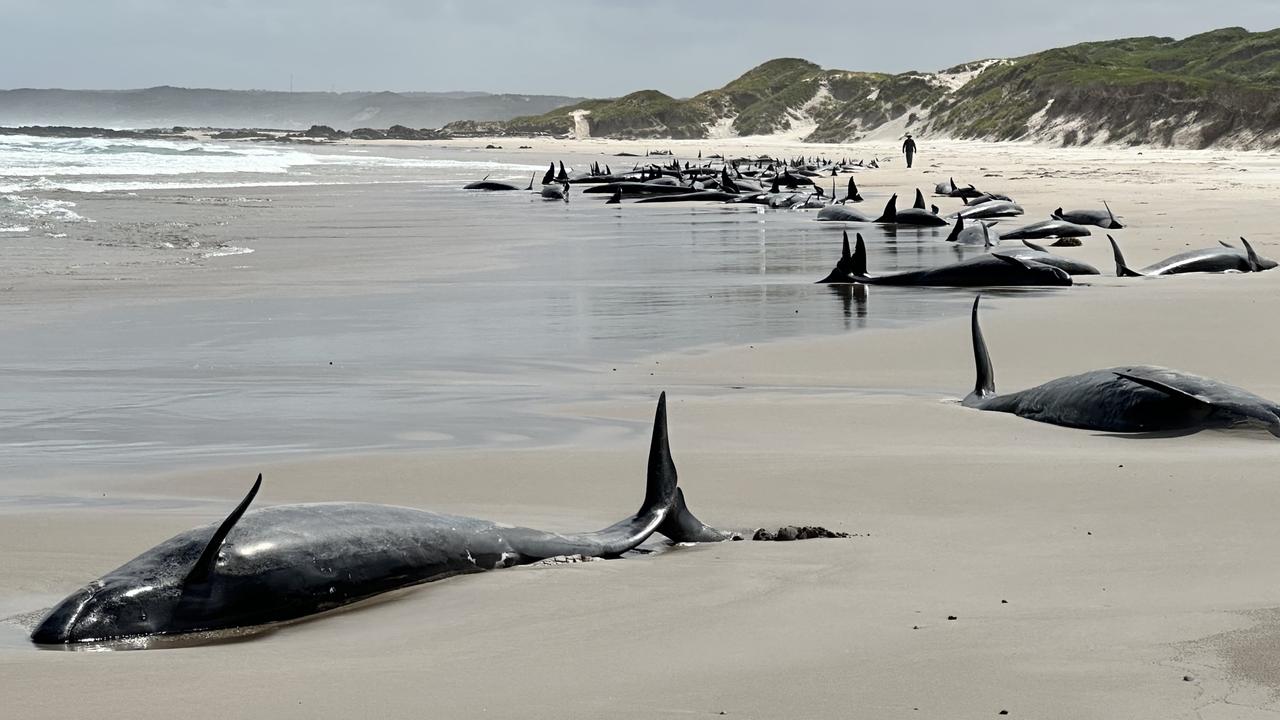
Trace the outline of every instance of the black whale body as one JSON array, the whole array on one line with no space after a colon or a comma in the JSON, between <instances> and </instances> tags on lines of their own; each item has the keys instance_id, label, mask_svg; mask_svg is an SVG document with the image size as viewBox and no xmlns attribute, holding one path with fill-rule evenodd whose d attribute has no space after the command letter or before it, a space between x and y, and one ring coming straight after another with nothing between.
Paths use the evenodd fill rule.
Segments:
<instances>
[{"instance_id":1,"label":"black whale body","mask_svg":"<svg viewBox=\"0 0 1280 720\"><path fill-rule=\"evenodd\" d=\"M979 297L974 302L971 319L971 330L977 375L974 391L963 400L964 406L989 411L1011 413L1031 420L1075 428L1122 433L1196 430L1250 423L1260 425L1280 437L1280 406L1251 392L1205 377L1153 365L1121 366L1101 369L1055 379L1038 386L1006 395L996 395L993 368L978 320Z\"/></svg>"},{"instance_id":2,"label":"black whale body","mask_svg":"<svg viewBox=\"0 0 1280 720\"><path fill-rule=\"evenodd\" d=\"M667 441L664 395L659 398L650 452L646 494L641 509L634 515L598 532L560 534L408 508L364 503L333 503L282 505L245 512L261 484L261 475L241 504L221 524L200 527L172 537L76 592L50 611L31 634L35 643L60 644L243 627L293 619L337 608L387 591L456 575L526 564L561 555L613 557L633 549L657 530L675 541L717 541L728 536L702 524L685 507Z\"/></svg>"},{"instance_id":3,"label":"black whale body","mask_svg":"<svg viewBox=\"0 0 1280 720\"><path fill-rule=\"evenodd\" d=\"M830 274L817 283L855 283L871 285L883 285L940 287L1069 286L1073 284L1070 275L1064 270L1042 262L1037 258L1018 257L1013 254L994 253L981 255L944 266L883 276L870 276L866 264L866 248L861 234L857 235L855 252L850 253L847 231L843 238L842 256ZM1034 256L1037 252L1027 248L1024 253Z\"/></svg>"}]
</instances>

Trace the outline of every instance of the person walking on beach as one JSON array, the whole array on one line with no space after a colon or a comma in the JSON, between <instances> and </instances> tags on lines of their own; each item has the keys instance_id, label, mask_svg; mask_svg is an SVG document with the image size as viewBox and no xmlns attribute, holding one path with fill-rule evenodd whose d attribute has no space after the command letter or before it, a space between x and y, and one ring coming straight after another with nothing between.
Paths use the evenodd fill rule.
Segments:
<instances>
[{"instance_id":1,"label":"person walking on beach","mask_svg":"<svg viewBox=\"0 0 1280 720\"><path fill-rule=\"evenodd\" d=\"M901 151L905 154L907 167L912 168L913 157L917 150L917 146L911 134L908 132Z\"/></svg>"}]
</instances>

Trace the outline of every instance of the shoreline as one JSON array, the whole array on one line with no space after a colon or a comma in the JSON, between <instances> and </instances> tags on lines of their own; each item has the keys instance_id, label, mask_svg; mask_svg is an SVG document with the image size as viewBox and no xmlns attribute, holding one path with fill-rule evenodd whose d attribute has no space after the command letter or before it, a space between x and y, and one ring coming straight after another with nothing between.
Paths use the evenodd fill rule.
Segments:
<instances>
[{"instance_id":1,"label":"shoreline","mask_svg":"<svg viewBox=\"0 0 1280 720\"><path fill-rule=\"evenodd\" d=\"M1280 536L1272 517L1280 499L1273 471L1280 449L1268 435L1208 431L1185 437L1133 438L1066 429L958 406L974 376L966 310L911 325L665 352L576 372L580 382L612 389L601 400L547 404L546 411L634 429L549 447L308 456L292 462L181 468L131 479L111 494L190 500L180 511L147 508L6 510L0 533L0 571L12 582L0 596L3 609L54 599L170 534L213 520L264 469L263 503L360 499L571 531L604 525L629 512L642 490L647 423L658 388L669 389L672 450L692 511L714 526L815 524L863 535L849 541L679 547L660 556L458 578L413 590L388 603L301 624L237 645L97 656L0 647L0 667L14 682L10 706L24 717L60 717L89 701L104 709L133 707L143 677L154 696L140 717L160 717L188 704L194 678L237 687L237 698L215 697L192 714L221 717L246 703L277 717L366 711L374 700L385 715L420 715L423 676L452 689L432 697L445 715L539 718L716 713L747 717L875 715L883 717L1080 717L1221 717L1276 708L1263 650L1280 644L1280 626L1258 613L1280 605L1271 553ZM1214 377L1280 399L1271 328L1280 309L1279 274L1130 279L1107 277L1041 297L987 296L981 316L1001 391L1024 388L1061 375L1123 362L1155 362ZM1101 194L1131 225L1117 236L1137 263L1245 233L1264 255L1280 255L1268 205L1280 187L1280 161L1173 153L1152 164L1136 150L1103 161L1047 149L937 146L910 175L897 163L857 177L871 191L926 189L958 167L956 179L1009 192L1028 208L1027 222L1063 201L1090 204ZM1066 252L1112 274L1104 233ZM99 302L144 293L141 284L110 288L73 302ZM319 270L279 268L271 281L306 284ZM519 700L494 695L495 678L520 677ZM833 222L814 242L837 241L842 224ZM626 677L618 677L618 647L627 647ZM305 688L335 688L314 701Z\"/></svg>"}]
</instances>

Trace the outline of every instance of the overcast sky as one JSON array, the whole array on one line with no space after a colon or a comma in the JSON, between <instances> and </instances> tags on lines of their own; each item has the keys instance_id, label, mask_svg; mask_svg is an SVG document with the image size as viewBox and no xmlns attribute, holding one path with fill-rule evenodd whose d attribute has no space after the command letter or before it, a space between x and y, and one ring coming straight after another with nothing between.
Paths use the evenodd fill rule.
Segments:
<instances>
[{"instance_id":1,"label":"overcast sky","mask_svg":"<svg viewBox=\"0 0 1280 720\"><path fill-rule=\"evenodd\" d=\"M767 58L804 57L826 67L879 71L934 70L975 59L1017 55L1078 42L1141 35L1184 36L1228 25L1263 31L1280 26L1280 0L1015 0L880 2L813 0L701 2L694 0L505 2L406 0L0 0L0 87L133 88L160 85L248 89L287 89L306 90L470 90L608 97L651 87L680 97L719 86Z\"/></svg>"}]
</instances>

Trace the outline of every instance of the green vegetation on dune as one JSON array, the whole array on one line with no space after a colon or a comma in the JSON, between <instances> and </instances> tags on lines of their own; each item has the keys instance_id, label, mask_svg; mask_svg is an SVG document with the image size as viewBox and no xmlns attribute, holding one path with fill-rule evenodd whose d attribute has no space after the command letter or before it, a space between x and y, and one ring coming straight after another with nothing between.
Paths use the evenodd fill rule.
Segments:
<instances>
[{"instance_id":1,"label":"green vegetation on dune","mask_svg":"<svg viewBox=\"0 0 1280 720\"><path fill-rule=\"evenodd\" d=\"M1149 37L1090 43L1046 51L994 65L939 104L929 127L964 137L1004 140L1023 138L1035 130L1029 123L1043 110L1045 121L1073 121L1084 129L1066 133L1064 143L1087 142L1098 134L1138 143L1171 144L1176 130L1192 121L1204 128L1196 145L1207 146L1232 133L1269 133L1280 127L1280 30L1259 33L1231 27L1178 40Z\"/></svg>"},{"instance_id":2,"label":"green vegetation on dune","mask_svg":"<svg viewBox=\"0 0 1280 720\"><path fill-rule=\"evenodd\" d=\"M996 140L1053 137L1068 144L1105 140L1135 143L1208 145L1217 144L1280 146L1280 30L1256 33L1231 27L1177 40L1153 36L1073 45L1009 60L970 62L933 75L914 73L891 74L826 70L803 59L781 58L763 63L720 88L681 100L650 89L613 99L584 101L540 115L520 117L499 125L504 132L566 134L574 131L574 112L585 111L592 136L620 138L702 138L715 125L729 123L737 135L757 135L792 130L796 118L817 126L805 140L819 142L846 142L891 123L937 134ZM975 76L957 89L947 87L974 72ZM458 123L459 131L494 126Z\"/></svg>"}]
</instances>

